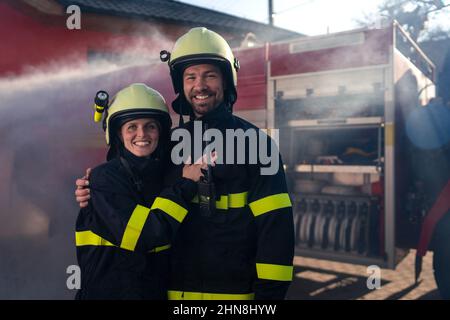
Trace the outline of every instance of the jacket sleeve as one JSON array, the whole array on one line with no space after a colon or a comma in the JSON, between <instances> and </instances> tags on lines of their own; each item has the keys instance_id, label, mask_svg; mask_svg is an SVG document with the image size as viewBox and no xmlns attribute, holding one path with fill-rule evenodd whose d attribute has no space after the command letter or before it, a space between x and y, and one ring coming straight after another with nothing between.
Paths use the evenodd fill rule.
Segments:
<instances>
[{"instance_id":1,"label":"jacket sleeve","mask_svg":"<svg viewBox=\"0 0 450 320\"><path fill-rule=\"evenodd\" d=\"M150 209L150 214L143 228L143 235L138 243L138 249L146 251L151 250L159 250L161 246L165 247L171 243L180 225L183 221L188 212L189 204L197 192L197 184L192 180L185 178L180 178L171 186L166 187L154 201ZM158 235L159 238L155 245L150 245L156 240L154 235Z\"/></svg>"},{"instance_id":2,"label":"jacket sleeve","mask_svg":"<svg viewBox=\"0 0 450 320\"><path fill-rule=\"evenodd\" d=\"M187 213L187 205L193 197L196 191L196 183L189 179L181 178L170 187L166 187L156 198L150 208L136 202L130 194L113 192L109 192L102 188L98 189L91 187L91 199L87 208L81 210L77 225L76 241L77 245L105 245L116 246L126 250L144 252L161 250L169 246L180 224L184 219ZM109 177L104 177L107 183L115 183L107 178ZM92 176L91 181L96 177Z\"/></svg>"},{"instance_id":3,"label":"jacket sleeve","mask_svg":"<svg viewBox=\"0 0 450 320\"><path fill-rule=\"evenodd\" d=\"M250 209L254 217L257 229L257 241L256 268L257 278L254 284L255 299L263 300L274 299L279 300L284 299L293 275L294 237L293 215L291 201L288 193L282 160L277 148L271 148L278 156L278 168L268 174L262 170L265 166L260 164L249 166L252 183L249 190L248 201ZM272 150L269 146L267 150Z\"/></svg>"}]
</instances>

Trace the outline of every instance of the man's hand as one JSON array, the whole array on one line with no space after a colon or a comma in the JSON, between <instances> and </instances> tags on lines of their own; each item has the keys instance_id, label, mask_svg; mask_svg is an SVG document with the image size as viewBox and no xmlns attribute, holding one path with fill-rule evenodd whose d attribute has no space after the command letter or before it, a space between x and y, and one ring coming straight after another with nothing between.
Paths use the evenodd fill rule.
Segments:
<instances>
[{"instance_id":1,"label":"man's hand","mask_svg":"<svg viewBox=\"0 0 450 320\"><path fill-rule=\"evenodd\" d=\"M76 180L76 188L75 192L76 200L79 204L80 208L84 208L88 206L88 201L90 198L90 189L88 188L89 184L89 178L91 170L89 167L86 171L86 175L81 178Z\"/></svg>"},{"instance_id":2,"label":"man's hand","mask_svg":"<svg viewBox=\"0 0 450 320\"><path fill-rule=\"evenodd\" d=\"M205 155L197 160L194 164L190 164L191 160L191 157L188 158L183 168L183 177L186 178L193 180L195 182L199 182L200 178L204 176L203 171L207 169L208 165L208 161L210 165L214 167L217 159L216 153L214 151L209 157L209 158Z\"/></svg>"},{"instance_id":3,"label":"man's hand","mask_svg":"<svg viewBox=\"0 0 450 320\"><path fill-rule=\"evenodd\" d=\"M204 164L185 164L183 168L183 172L182 176L185 178L192 180L197 183L203 175L202 170L207 168L207 164L206 163Z\"/></svg>"}]
</instances>

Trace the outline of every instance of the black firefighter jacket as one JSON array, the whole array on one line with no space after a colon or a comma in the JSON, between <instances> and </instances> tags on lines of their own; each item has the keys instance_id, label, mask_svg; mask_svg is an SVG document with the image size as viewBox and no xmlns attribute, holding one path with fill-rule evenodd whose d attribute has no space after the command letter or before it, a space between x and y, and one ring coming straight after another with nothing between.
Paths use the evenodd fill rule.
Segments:
<instances>
[{"instance_id":1,"label":"black firefighter jacket","mask_svg":"<svg viewBox=\"0 0 450 320\"><path fill-rule=\"evenodd\" d=\"M180 227L171 250L171 269L169 299L283 299L292 280L294 247L294 232L291 202L287 190L283 166L277 149L279 160L279 168L274 175L261 175L261 163L249 164L248 157L245 164L217 164L212 169L216 193L216 213L211 217L202 216L199 212L198 196L193 199L188 208L190 213ZM226 136L226 129L260 130L241 118L234 116L221 105L200 119L211 128L219 129ZM182 166L173 166L165 181L170 186L181 174ZM192 134L191 148L194 148L193 136L195 125L193 120L182 126ZM245 143L245 154L249 157L249 148L255 146ZM172 152L177 148L178 143L173 141ZM235 146L235 157L238 152L239 146ZM265 136L266 143L269 137Z\"/></svg>"},{"instance_id":2,"label":"black firefighter jacket","mask_svg":"<svg viewBox=\"0 0 450 320\"><path fill-rule=\"evenodd\" d=\"M77 294L77 299L167 299L168 263L168 249L177 230L187 213L187 204L197 191L195 182L183 178L178 180L173 186L162 191L163 171L159 161L153 160L140 171L144 189L139 195L131 181L130 176L120 161L116 158L93 169L90 178L91 199L87 207L80 210L76 225L76 241L78 262L81 269L81 288Z\"/></svg>"}]
</instances>

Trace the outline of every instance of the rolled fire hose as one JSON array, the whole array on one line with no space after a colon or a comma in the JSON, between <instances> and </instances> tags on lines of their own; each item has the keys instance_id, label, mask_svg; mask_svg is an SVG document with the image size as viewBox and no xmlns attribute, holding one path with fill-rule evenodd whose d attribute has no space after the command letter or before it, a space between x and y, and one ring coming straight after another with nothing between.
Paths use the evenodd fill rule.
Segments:
<instances>
[{"instance_id":1,"label":"rolled fire hose","mask_svg":"<svg viewBox=\"0 0 450 320\"><path fill-rule=\"evenodd\" d=\"M337 226L338 221L336 216L334 215L333 215L330 220L328 227L328 245L330 249L333 249L335 245L336 241L336 238Z\"/></svg>"},{"instance_id":2,"label":"rolled fire hose","mask_svg":"<svg viewBox=\"0 0 450 320\"><path fill-rule=\"evenodd\" d=\"M307 238L306 237L306 230L308 225L308 221L310 216L310 213L308 212L302 216L302 220L300 226L300 241L301 243L305 243Z\"/></svg>"},{"instance_id":3,"label":"rolled fire hose","mask_svg":"<svg viewBox=\"0 0 450 320\"><path fill-rule=\"evenodd\" d=\"M346 220L348 221L347 223L345 235L345 251L349 252L350 250L351 252L351 237L352 225L354 219L355 219L354 217L350 218L350 217Z\"/></svg>"},{"instance_id":4,"label":"rolled fire hose","mask_svg":"<svg viewBox=\"0 0 450 320\"><path fill-rule=\"evenodd\" d=\"M330 223L333 216L332 215L329 215L325 216L324 224L322 230L323 234L322 243L322 248L325 249L329 246L329 242L328 233Z\"/></svg>"},{"instance_id":5,"label":"rolled fire hose","mask_svg":"<svg viewBox=\"0 0 450 320\"><path fill-rule=\"evenodd\" d=\"M314 240L314 245L316 246L320 246L321 244L322 239L321 234L321 229L323 218L324 218L322 214L320 213L321 214L317 214L314 228L314 232L313 236Z\"/></svg>"},{"instance_id":6,"label":"rolled fire hose","mask_svg":"<svg viewBox=\"0 0 450 320\"><path fill-rule=\"evenodd\" d=\"M328 218L327 215L323 214L322 213L321 218L319 225L319 232L318 241L319 241L318 245L323 248L325 244L325 227L327 223Z\"/></svg>"},{"instance_id":7,"label":"rolled fire hose","mask_svg":"<svg viewBox=\"0 0 450 320\"><path fill-rule=\"evenodd\" d=\"M353 219L351 229L350 243L350 247L351 251L357 252L359 241L360 220L359 216L358 216Z\"/></svg>"},{"instance_id":8,"label":"rolled fire hose","mask_svg":"<svg viewBox=\"0 0 450 320\"><path fill-rule=\"evenodd\" d=\"M309 246L313 246L312 245L314 241L314 228L317 216L318 215L314 213L310 213L310 218L308 222L306 238L307 238L307 242Z\"/></svg>"},{"instance_id":9,"label":"rolled fire hose","mask_svg":"<svg viewBox=\"0 0 450 320\"><path fill-rule=\"evenodd\" d=\"M346 248L346 232L348 228L348 217L344 217L341 224L340 229L339 242L340 250L345 250Z\"/></svg>"}]
</instances>

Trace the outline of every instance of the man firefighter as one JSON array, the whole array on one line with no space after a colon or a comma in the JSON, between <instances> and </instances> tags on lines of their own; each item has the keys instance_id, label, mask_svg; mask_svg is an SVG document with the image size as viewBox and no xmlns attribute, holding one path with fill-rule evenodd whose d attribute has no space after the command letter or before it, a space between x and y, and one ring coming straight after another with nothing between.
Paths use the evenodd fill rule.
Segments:
<instances>
[{"instance_id":1,"label":"man firefighter","mask_svg":"<svg viewBox=\"0 0 450 320\"><path fill-rule=\"evenodd\" d=\"M188 207L189 212L172 245L171 254L170 284L168 294L169 299L284 299L293 273L294 232L291 202L288 194L281 157L276 174L264 175L260 173L263 166L259 160L255 163L249 162L250 144L245 143L245 160L243 164L218 162L198 185L199 194ZM191 121L179 127L190 132L191 146L195 145L195 128L200 122L203 129L216 129L222 133L225 145L233 142L226 139L225 130L256 130L259 134L259 129L248 122L232 114L232 109L237 97L236 87L239 64L227 42L218 34L205 28L193 28L177 40L171 53L163 50L161 58L168 62L174 89L178 95L171 105L179 115L189 115ZM182 165L173 165L166 178L166 184L172 185L182 174ZM81 206L87 194L84 190L79 189L76 193ZM84 180L78 180L76 185L84 185ZM265 143L270 144L271 139L266 136ZM226 159L224 153L218 158Z\"/></svg>"}]
</instances>

